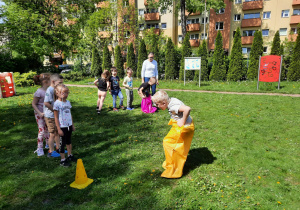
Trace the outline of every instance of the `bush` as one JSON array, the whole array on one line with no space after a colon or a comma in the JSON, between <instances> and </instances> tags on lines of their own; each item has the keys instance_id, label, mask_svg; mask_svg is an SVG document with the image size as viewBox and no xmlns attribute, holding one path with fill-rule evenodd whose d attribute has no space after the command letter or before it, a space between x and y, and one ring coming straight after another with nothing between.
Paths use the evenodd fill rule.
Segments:
<instances>
[{"instance_id":1,"label":"bush","mask_svg":"<svg viewBox=\"0 0 300 210\"><path fill-rule=\"evenodd\" d=\"M14 77L15 85L18 86L30 86L34 85L34 81L33 78L36 74L37 76L37 72L30 71L27 73L20 74L19 72L14 72Z\"/></svg>"},{"instance_id":2,"label":"bush","mask_svg":"<svg viewBox=\"0 0 300 210\"><path fill-rule=\"evenodd\" d=\"M83 79L83 75L82 72L76 72L72 71L68 73L64 73L60 74L64 77L64 82L71 81L79 81Z\"/></svg>"}]
</instances>

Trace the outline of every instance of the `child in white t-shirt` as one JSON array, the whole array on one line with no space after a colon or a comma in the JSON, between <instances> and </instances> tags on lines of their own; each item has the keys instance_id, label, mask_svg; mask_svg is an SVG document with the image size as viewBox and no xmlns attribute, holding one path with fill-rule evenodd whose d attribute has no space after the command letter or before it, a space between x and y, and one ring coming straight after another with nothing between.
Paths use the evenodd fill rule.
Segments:
<instances>
[{"instance_id":1,"label":"child in white t-shirt","mask_svg":"<svg viewBox=\"0 0 300 210\"><path fill-rule=\"evenodd\" d=\"M77 161L77 160L72 154L72 150L71 137L72 131L75 131L75 129L72 118L71 111L72 105L71 107L70 101L66 100L68 96L69 92L69 88L62 84L55 86L55 92L58 99L55 102L53 107L56 127L57 127L58 133L60 137L60 148L59 148L61 159L60 165L66 167L71 166L70 161ZM65 145L66 145L68 153L68 157L66 160L64 152L65 150Z\"/></svg>"}]
</instances>

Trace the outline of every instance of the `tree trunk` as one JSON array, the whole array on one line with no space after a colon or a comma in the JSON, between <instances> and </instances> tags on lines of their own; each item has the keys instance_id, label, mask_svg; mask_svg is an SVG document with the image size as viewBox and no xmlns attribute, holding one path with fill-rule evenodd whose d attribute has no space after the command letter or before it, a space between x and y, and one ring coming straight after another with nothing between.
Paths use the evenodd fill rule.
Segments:
<instances>
[{"instance_id":1,"label":"tree trunk","mask_svg":"<svg viewBox=\"0 0 300 210\"><path fill-rule=\"evenodd\" d=\"M184 38L186 34L186 23L185 8L185 2L187 1L183 0L180 0L180 5L181 15L181 19L182 33L183 41L184 39Z\"/></svg>"}]
</instances>

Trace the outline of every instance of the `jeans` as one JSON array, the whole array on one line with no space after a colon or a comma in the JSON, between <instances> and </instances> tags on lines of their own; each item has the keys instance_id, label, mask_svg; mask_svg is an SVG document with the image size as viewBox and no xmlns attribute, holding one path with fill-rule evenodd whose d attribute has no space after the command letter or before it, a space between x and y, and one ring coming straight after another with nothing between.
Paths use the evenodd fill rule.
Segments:
<instances>
[{"instance_id":1,"label":"jeans","mask_svg":"<svg viewBox=\"0 0 300 210\"><path fill-rule=\"evenodd\" d=\"M127 106L128 108L132 108L133 94L133 90L126 89L127 102Z\"/></svg>"},{"instance_id":2,"label":"jeans","mask_svg":"<svg viewBox=\"0 0 300 210\"><path fill-rule=\"evenodd\" d=\"M122 93L121 90L121 89L117 90L113 90L111 91L113 99L113 108L116 108L116 100L118 96L120 99L120 106L123 106L123 98L124 98Z\"/></svg>"},{"instance_id":3,"label":"jeans","mask_svg":"<svg viewBox=\"0 0 300 210\"><path fill-rule=\"evenodd\" d=\"M156 83L151 86L151 90L152 94L151 93L152 97L155 93L156 91ZM150 77L144 77L144 82L148 82L150 79Z\"/></svg>"}]
</instances>

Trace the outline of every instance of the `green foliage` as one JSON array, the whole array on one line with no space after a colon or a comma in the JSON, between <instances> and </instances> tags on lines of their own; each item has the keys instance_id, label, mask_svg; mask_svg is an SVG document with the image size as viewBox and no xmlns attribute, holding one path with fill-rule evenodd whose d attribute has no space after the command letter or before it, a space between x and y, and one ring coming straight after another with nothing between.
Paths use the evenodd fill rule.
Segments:
<instances>
[{"instance_id":1,"label":"green foliage","mask_svg":"<svg viewBox=\"0 0 300 210\"><path fill-rule=\"evenodd\" d=\"M91 69L91 73L92 75L97 77L101 75L102 71L101 64L102 63L100 58L98 50L94 47L93 46L92 53L92 58Z\"/></svg>"},{"instance_id":2,"label":"green foliage","mask_svg":"<svg viewBox=\"0 0 300 210\"><path fill-rule=\"evenodd\" d=\"M298 35L297 37L295 46L293 52L291 60L291 63L287 73L287 80L290 81L299 81L300 79L300 31L298 27Z\"/></svg>"},{"instance_id":3,"label":"green foliage","mask_svg":"<svg viewBox=\"0 0 300 210\"><path fill-rule=\"evenodd\" d=\"M133 45L131 42L128 48L127 55L127 67L130 67L133 71L134 72L133 76L136 76L136 64L134 50Z\"/></svg>"},{"instance_id":4,"label":"green foliage","mask_svg":"<svg viewBox=\"0 0 300 210\"><path fill-rule=\"evenodd\" d=\"M139 45L138 56L138 61L137 68L136 77L140 78L141 76L141 71L143 63L147 58L147 52L145 42L143 39L140 39Z\"/></svg>"},{"instance_id":5,"label":"green foliage","mask_svg":"<svg viewBox=\"0 0 300 210\"><path fill-rule=\"evenodd\" d=\"M29 71L29 72L21 74L18 72L16 72L13 74L14 76L15 85L18 86L32 86L34 85L34 81L33 78L36 74L37 76L37 72Z\"/></svg>"},{"instance_id":6,"label":"green foliage","mask_svg":"<svg viewBox=\"0 0 300 210\"><path fill-rule=\"evenodd\" d=\"M64 82L73 81L79 81L83 79L83 74L82 72L70 71L72 72L64 73L60 74L64 77Z\"/></svg>"},{"instance_id":7,"label":"green foliage","mask_svg":"<svg viewBox=\"0 0 300 210\"><path fill-rule=\"evenodd\" d=\"M233 46L231 52L230 59L229 68L227 76L228 81L240 81L245 76L243 70L243 57L242 50L241 37L240 28L238 27L234 37Z\"/></svg>"},{"instance_id":8,"label":"green foliage","mask_svg":"<svg viewBox=\"0 0 300 210\"><path fill-rule=\"evenodd\" d=\"M165 79L174 79L177 77L178 73L176 70L178 69L177 66L176 55L174 43L173 43L171 38L168 38L166 49L165 58Z\"/></svg>"},{"instance_id":9,"label":"green foliage","mask_svg":"<svg viewBox=\"0 0 300 210\"><path fill-rule=\"evenodd\" d=\"M182 50L181 65L179 74L179 78L180 80L184 80L184 58L187 57L191 57L192 53L192 49L190 44L189 39L190 38L189 33L187 33L184 39L182 46ZM193 80L194 75L194 71L186 71L186 80Z\"/></svg>"},{"instance_id":10,"label":"green foliage","mask_svg":"<svg viewBox=\"0 0 300 210\"><path fill-rule=\"evenodd\" d=\"M213 63L212 70L211 70L209 78L210 80L221 81L225 80L226 76L226 65L224 59L223 41L221 32L219 31L218 31L215 43L215 45L213 57Z\"/></svg>"},{"instance_id":11,"label":"green foliage","mask_svg":"<svg viewBox=\"0 0 300 210\"><path fill-rule=\"evenodd\" d=\"M115 62L114 66L117 68L119 77L122 78L123 78L125 73L124 74L123 59L121 52L121 49L119 45L118 44L115 48Z\"/></svg>"},{"instance_id":12,"label":"green foliage","mask_svg":"<svg viewBox=\"0 0 300 210\"><path fill-rule=\"evenodd\" d=\"M256 31L254 35L254 37L252 47L250 53L250 61L248 70L247 75L247 79L252 80L256 79L258 74L259 61L259 57L262 56L263 52L263 45L262 32L260 31Z\"/></svg>"},{"instance_id":13,"label":"green foliage","mask_svg":"<svg viewBox=\"0 0 300 210\"><path fill-rule=\"evenodd\" d=\"M208 72L208 62L207 58L208 54L207 49L207 44L205 40L203 40L201 45L199 45L198 52L198 56L201 57L201 80L203 81L207 81L209 77ZM199 71L195 71L194 81L199 81Z\"/></svg>"},{"instance_id":14,"label":"green foliage","mask_svg":"<svg viewBox=\"0 0 300 210\"><path fill-rule=\"evenodd\" d=\"M287 73L291 63L292 58L295 45L295 43L296 42L292 41L285 40L283 44L282 44L284 47L283 51L284 53L282 65L281 76L281 81L287 79Z\"/></svg>"},{"instance_id":15,"label":"green foliage","mask_svg":"<svg viewBox=\"0 0 300 210\"><path fill-rule=\"evenodd\" d=\"M152 46L151 44L149 52L152 52L154 55L154 60L156 60L158 64L159 62L160 64L160 59L158 46L159 36L155 34L153 34L152 37ZM158 70L158 78L160 78L162 73L160 67L159 69L159 65L157 66Z\"/></svg>"},{"instance_id":16,"label":"green foliage","mask_svg":"<svg viewBox=\"0 0 300 210\"><path fill-rule=\"evenodd\" d=\"M271 50L271 53L269 54L274 55L281 55L280 39L279 32L278 30L275 34L274 38L273 39Z\"/></svg>"},{"instance_id":17,"label":"green foliage","mask_svg":"<svg viewBox=\"0 0 300 210\"><path fill-rule=\"evenodd\" d=\"M108 48L107 44L104 44L103 51L103 57L102 66L102 70L109 70L109 72L112 66L111 57L111 55Z\"/></svg>"}]
</instances>

